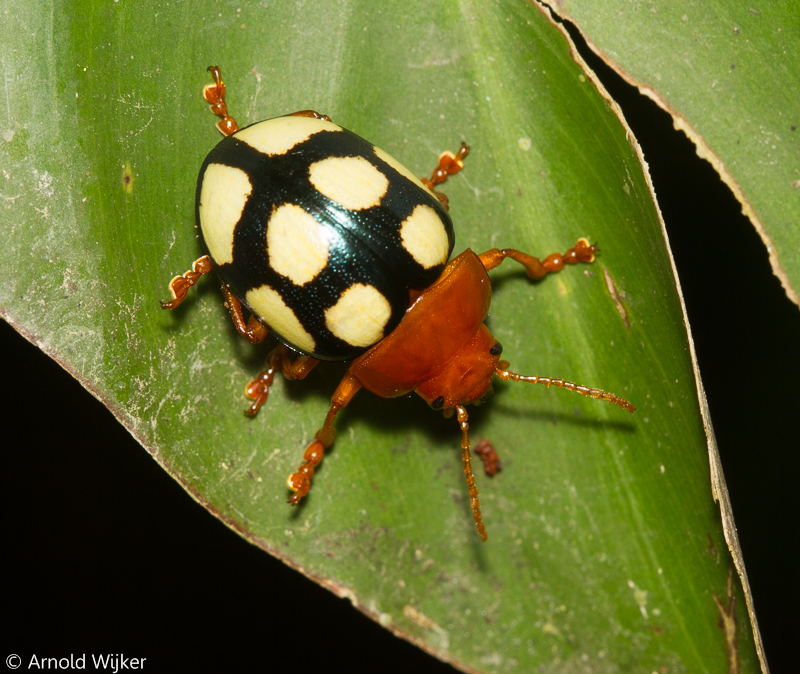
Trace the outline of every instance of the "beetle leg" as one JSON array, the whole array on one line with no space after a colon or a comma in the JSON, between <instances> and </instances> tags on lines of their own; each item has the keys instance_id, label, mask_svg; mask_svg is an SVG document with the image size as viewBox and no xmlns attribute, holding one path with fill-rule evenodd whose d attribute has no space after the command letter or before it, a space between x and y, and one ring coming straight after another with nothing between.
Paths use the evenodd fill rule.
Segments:
<instances>
[{"instance_id":1,"label":"beetle leg","mask_svg":"<svg viewBox=\"0 0 800 674\"><path fill-rule=\"evenodd\" d=\"M289 499L289 504L296 505L308 493L315 468L321 461L325 450L333 444L336 434L334 426L334 421L337 413L350 402L361 387L360 383L348 371L332 396L332 405L326 416L323 426L315 435L315 439L306 449L304 455L305 462L299 467L298 471L289 476L287 484L290 489L295 492Z\"/></svg>"},{"instance_id":2,"label":"beetle leg","mask_svg":"<svg viewBox=\"0 0 800 674\"><path fill-rule=\"evenodd\" d=\"M185 298L189 289L197 283L201 276L210 272L213 268L210 258L206 255L194 261L192 271L187 271L181 276L177 276L172 279L169 286L173 299L167 302L160 302L163 309L175 309Z\"/></svg>"},{"instance_id":3,"label":"beetle leg","mask_svg":"<svg viewBox=\"0 0 800 674\"><path fill-rule=\"evenodd\" d=\"M211 107L212 112L223 119L215 125L223 135L228 136L239 130L238 124L234 118L228 115L227 106L225 102L225 85L221 78L220 68L217 66L209 66L208 69L213 75L215 82L214 84L206 85L203 90L204 97Z\"/></svg>"},{"instance_id":4,"label":"beetle leg","mask_svg":"<svg viewBox=\"0 0 800 674\"><path fill-rule=\"evenodd\" d=\"M228 136L238 131L240 127L234 118L229 116L225 99L226 88L224 83L221 79L221 72L219 66L209 66L208 70L212 73L215 83L204 86L203 93L204 97L211 107L212 112L223 119L215 125L223 135ZM317 112L313 110L301 110L285 116L299 116L331 121L329 116Z\"/></svg>"},{"instance_id":5,"label":"beetle leg","mask_svg":"<svg viewBox=\"0 0 800 674\"><path fill-rule=\"evenodd\" d=\"M253 315L245 324L240 301L231 291L225 283L221 284L223 294L225 298L224 305L228 310L237 332L253 344L260 343L269 334L269 330L256 320Z\"/></svg>"},{"instance_id":6,"label":"beetle leg","mask_svg":"<svg viewBox=\"0 0 800 674\"><path fill-rule=\"evenodd\" d=\"M268 367L246 386L246 396L254 401L244 413L253 417L267 400L276 370L280 369L286 379L303 379L319 361L309 356L301 355L292 360L289 347L281 344L270 352L267 358Z\"/></svg>"},{"instance_id":7,"label":"beetle leg","mask_svg":"<svg viewBox=\"0 0 800 674\"><path fill-rule=\"evenodd\" d=\"M548 273L560 271L565 264L590 263L595 260L595 253L599 251L596 244L590 244L586 238L580 238L577 243L564 254L554 253L541 260L514 249L491 249L479 255L481 261L488 272L501 264L504 259L510 258L520 263L525 269L530 279L540 279Z\"/></svg>"},{"instance_id":8,"label":"beetle leg","mask_svg":"<svg viewBox=\"0 0 800 674\"><path fill-rule=\"evenodd\" d=\"M447 210L449 210L449 203L446 195L435 190L435 186L444 182L451 176L459 172L463 167L463 160L468 154L470 149L463 141L461 147L456 155L448 151L440 155L438 166L434 170L430 178L421 177L421 182L436 196Z\"/></svg>"},{"instance_id":9,"label":"beetle leg","mask_svg":"<svg viewBox=\"0 0 800 674\"><path fill-rule=\"evenodd\" d=\"M458 422L461 428L462 434L462 455L471 508L478 533L483 541L487 541L487 534L483 523L478 491L475 485L474 477L471 464L468 416L464 406L458 405L456 408Z\"/></svg>"}]
</instances>

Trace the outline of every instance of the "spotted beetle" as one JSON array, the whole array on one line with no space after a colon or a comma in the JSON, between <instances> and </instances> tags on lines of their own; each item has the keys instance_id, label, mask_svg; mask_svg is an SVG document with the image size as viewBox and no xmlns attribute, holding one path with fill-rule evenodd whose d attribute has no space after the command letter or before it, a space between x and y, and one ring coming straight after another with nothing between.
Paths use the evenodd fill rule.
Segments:
<instances>
[{"instance_id":1,"label":"spotted beetle","mask_svg":"<svg viewBox=\"0 0 800 674\"><path fill-rule=\"evenodd\" d=\"M219 118L218 128L224 137L203 162L197 183L196 218L208 254L194 262L192 269L170 282L171 301L160 303L165 310L177 307L203 274L218 271L226 306L238 332L254 344L273 332L281 343L267 356L267 367L245 390L253 401L246 413L253 416L266 401L277 370L288 379L303 379L320 360L353 360L335 392L323 425L305 451L303 464L287 480L295 505L308 493L314 471L335 439L334 418L362 387L385 398L417 392L433 409L456 415L462 434L462 458L476 527L483 541L487 539L471 465L466 404L478 402L488 394L492 378L564 388L635 411L633 404L611 393L553 378L521 375L508 370L509 362L499 359L503 349L484 324L492 297L488 272L508 257L520 263L533 280L572 264L593 262L597 247L582 238L563 255L555 253L541 260L513 249L492 249L478 255L469 249L450 260L455 240L446 196L434 188L461 170L469 149L464 143L456 154L444 153L430 178L419 179L391 156L317 112L306 110L253 124L242 129L228 113L220 68L209 66L215 82L204 87L204 97ZM484 440L479 447L488 473L496 472L500 462L491 444ZM246 322L242 305L251 313Z\"/></svg>"}]
</instances>

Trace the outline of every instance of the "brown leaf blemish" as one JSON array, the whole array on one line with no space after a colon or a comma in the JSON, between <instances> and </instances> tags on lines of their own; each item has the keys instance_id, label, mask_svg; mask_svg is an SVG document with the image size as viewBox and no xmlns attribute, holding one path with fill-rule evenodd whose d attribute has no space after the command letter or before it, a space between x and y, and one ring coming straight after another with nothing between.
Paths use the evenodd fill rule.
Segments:
<instances>
[{"instance_id":1,"label":"brown leaf blemish","mask_svg":"<svg viewBox=\"0 0 800 674\"><path fill-rule=\"evenodd\" d=\"M706 533L708 541L707 552L711 558L715 560L716 563L719 563L719 553L711 535L708 532Z\"/></svg>"},{"instance_id":2,"label":"brown leaf blemish","mask_svg":"<svg viewBox=\"0 0 800 674\"><path fill-rule=\"evenodd\" d=\"M403 615L420 627L433 630L440 631L441 627L437 623L426 616L410 605L403 606Z\"/></svg>"},{"instance_id":3,"label":"brown leaf blemish","mask_svg":"<svg viewBox=\"0 0 800 674\"><path fill-rule=\"evenodd\" d=\"M739 674L740 670L738 653L737 632L737 622L734 609L735 605L735 599L733 579L733 569L729 568L728 577L726 587L727 604L723 602L714 592L713 598L717 606L720 617L718 621L718 625L725 635L726 650L728 658L728 674Z\"/></svg>"},{"instance_id":4,"label":"brown leaf blemish","mask_svg":"<svg viewBox=\"0 0 800 674\"><path fill-rule=\"evenodd\" d=\"M625 306L624 305L621 298L621 294L618 290L610 274L606 268L603 272L606 286L622 319L627 330L630 331L630 323Z\"/></svg>"}]
</instances>

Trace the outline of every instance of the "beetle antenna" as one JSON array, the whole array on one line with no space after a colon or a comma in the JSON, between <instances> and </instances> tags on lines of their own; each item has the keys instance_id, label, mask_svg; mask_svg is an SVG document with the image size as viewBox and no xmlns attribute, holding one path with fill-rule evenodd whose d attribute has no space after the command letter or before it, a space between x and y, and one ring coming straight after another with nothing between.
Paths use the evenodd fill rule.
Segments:
<instances>
[{"instance_id":1,"label":"beetle antenna","mask_svg":"<svg viewBox=\"0 0 800 674\"><path fill-rule=\"evenodd\" d=\"M506 369L509 365L508 361L499 361L495 373L500 379L535 384L542 384L549 387L554 386L576 392L582 395L612 403L631 413L636 412L636 407L626 400L612 393L559 379L549 377L533 376L524 376Z\"/></svg>"},{"instance_id":2,"label":"beetle antenna","mask_svg":"<svg viewBox=\"0 0 800 674\"><path fill-rule=\"evenodd\" d=\"M462 431L462 456L472 511L477 530L479 535L484 543L487 539L487 534L483 523L478 491L475 485L474 477L471 465L470 444L468 432L469 427L468 420L468 415L463 405L458 405L456 408L458 421Z\"/></svg>"}]
</instances>

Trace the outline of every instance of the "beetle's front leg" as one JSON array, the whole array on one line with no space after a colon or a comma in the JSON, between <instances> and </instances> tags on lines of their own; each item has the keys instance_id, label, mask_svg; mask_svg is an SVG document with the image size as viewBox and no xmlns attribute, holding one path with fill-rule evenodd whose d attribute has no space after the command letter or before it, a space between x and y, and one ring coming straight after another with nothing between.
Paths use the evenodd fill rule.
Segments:
<instances>
[{"instance_id":1,"label":"beetle's front leg","mask_svg":"<svg viewBox=\"0 0 800 674\"><path fill-rule=\"evenodd\" d=\"M349 403L362 386L348 371L332 396L332 405L326 416L323 426L315 435L315 439L304 452L304 463L287 480L288 487L295 492L289 499L289 504L296 505L308 493L315 468L321 462L325 450L333 444L335 437L334 421L338 412Z\"/></svg>"},{"instance_id":2,"label":"beetle's front leg","mask_svg":"<svg viewBox=\"0 0 800 674\"><path fill-rule=\"evenodd\" d=\"M488 272L498 266L507 258L513 259L522 265L525 269L529 278L536 280L550 273L560 271L565 264L590 263L595 260L595 253L599 250L596 244L590 244L586 238L580 238L577 243L564 254L554 253L541 260L525 253L512 249L491 249L479 255L481 261Z\"/></svg>"},{"instance_id":3,"label":"beetle's front leg","mask_svg":"<svg viewBox=\"0 0 800 674\"><path fill-rule=\"evenodd\" d=\"M468 415L463 405L458 405L456 408L458 422L462 432L462 458L464 469L470 500L470 504L478 533L481 539L485 542L487 539L487 535L483 521L478 491L475 485L474 477L471 464Z\"/></svg>"}]
</instances>

